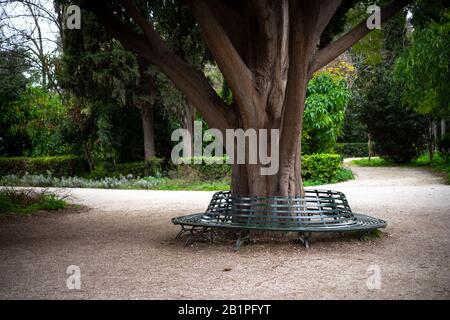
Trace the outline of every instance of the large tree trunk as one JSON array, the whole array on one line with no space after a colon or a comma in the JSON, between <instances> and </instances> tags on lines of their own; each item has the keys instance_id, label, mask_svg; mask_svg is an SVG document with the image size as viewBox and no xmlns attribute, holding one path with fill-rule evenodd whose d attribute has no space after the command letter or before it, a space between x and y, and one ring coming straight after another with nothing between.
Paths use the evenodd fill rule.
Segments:
<instances>
[{"instance_id":1,"label":"large tree trunk","mask_svg":"<svg viewBox=\"0 0 450 320\"><path fill-rule=\"evenodd\" d=\"M235 96L239 117L238 127L246 129L278 129L280 134L279 155L279 171L273 175L261 175L261 165L233 165L232 190L234 194L265 197L276 196L296 196L304 194L301 179L301 139L302 121L308 80L312 73L310 67L318 38L314 20L318 19L318 6L311 3L291 3L290 9L287 1L255 1L249 21L247 40L250 44L241 54L244 64L253 77L248 85L251 89L250 93L242 90L244 80L240 81L227 80ZM220 57L216 57L225 77L233 78L234 74L228 75L227 65L221 66ZM194 11L195 15L201 19L201 13ZM204 30L206 40L210 39L206 30ZM214 43L210 43L209 47L214 47ZM245 69L240 71L245 73Z\"/></svg>"}]
</instances>

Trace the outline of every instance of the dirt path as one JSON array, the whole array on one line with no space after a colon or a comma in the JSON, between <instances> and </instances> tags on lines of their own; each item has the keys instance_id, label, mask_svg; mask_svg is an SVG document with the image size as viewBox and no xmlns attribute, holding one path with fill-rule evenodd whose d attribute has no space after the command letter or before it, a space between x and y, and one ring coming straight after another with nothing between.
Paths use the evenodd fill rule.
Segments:
<instances>
[{"instance_id":1,"label":"dirt path","mask_svg":"<svg viewBox=\"0 0 450 320\"><path fill-rule=\"evenodd\" d=\"M116 298L131 299L140 298L161 299L217 298L222 299L245 298L266 299L403 298L450 298L449 238L450 218L450 186L443 185L440 178L425 170L409 168L368 168L352 167L359 179L352 181L323 187L345 192L354 211L370 214L388 221L387 236L377 240L362 242L353 237L313 236L312 247L307 252L303 247L285 242L260 242L244 247L237 253L231 252L229 244L211 244L201 243L185 248L182 242L173 239L179 229L170 223L170 218L177 215L204 211L212 192L132 191L77 189L70 190L74 201L90 208L77 213L0 220L0 298ZM66 286L68 265L79 265L81 273L81 290L69 290ZM381 289L368 290L366 282L374 265L379 267L381 272Z\"/></svg>"}]
</instances>

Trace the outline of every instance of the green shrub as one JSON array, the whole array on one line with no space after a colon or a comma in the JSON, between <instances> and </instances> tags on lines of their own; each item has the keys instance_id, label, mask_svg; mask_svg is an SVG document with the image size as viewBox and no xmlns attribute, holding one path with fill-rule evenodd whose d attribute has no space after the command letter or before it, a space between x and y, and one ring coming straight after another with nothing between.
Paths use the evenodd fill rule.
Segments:
<instances>
[{"instance_id":1,"label":"green shrub","mask_svg":"<svg viewBox=\"0 0 450 320\"><path fill-rule=\"evenodd\" d=\"M113 177L128 176L130 175L134 177L157 176L161 175L163 168L164 159L154 157L149 159L145 162L134 162L128 163L116 164L105 162L97 164L94 170L85 176L90 179L102 179L108 177Z\"/></svg>"},{"instance_id":2,"label":"green shrub","mask_svg":"<svg viewBox=\"0 0 450 320\"><path fill-rule=\"evenodd\" d=\"M302 155L302 175L304 180L312 180L318 182L331 182L337 175L341 166L342 158L340 155L334 154L315 154L311 155ZM181 164L177 166L177 178L186 179L190 181L197 181L216 180L231 177L231 165L227 164L225 159L223 159L223 164L211 163L218 158L201 158L204 163L196 164L192 163L188 164ZM208 162L212 164L205 163Z\"/></svg>"},{"instance_id":3,"label":"green shrub","mask_svg":"<svg viewBox=\"0 0 450 320\"><path fill-rule=\"evenodd\" d=\"M11 174L22 175L26 173L33 174L46 174L50 173L55 176L70 176L79 175L85 172L86 168L86 161L81 157L73 155L67 155L63 156L41 157L34 158L20 157L0 157L0 176Z\"/></svg>"},{"instance_id":4,"label":"green shrub","mask_svg":"<svg viewBox=\"0 0 450 320\"><path fill-rule=\"evenodd\" d=\"M360 166L367 167L371 167L390 166L395 165L394 163L388 160L377 157L374 157L369 160L368 158L353 160L352 163L357 165Z\"/></svg>"},{"instance_id":5,"label":"green shrub","mask_svg":"<svg viewBox=\"0 0 450 320\"><path fill-rule=\"evenodd\" d=\"M190 180L190 181L199 180L203 181L208 180L217 180L231 177L231 165L227 164L227 157L220 158L216 157L194 157L192 162L189 164L181 164L176 166L177 177ZM193 163L197 160L202 160L202 164L197 164ZM223 163L216 163L220 161Z\"/></svg>"},{"instance_id":6,"label":"green shrub","mask_svg":"<svg viewBox=\"0 0 450 320\"><path fill-rule=\"evenodd\" d=\"M302 155L302 176L304 180L309 180L325 182L331 182L338 172L341 166L342 160L342 156L335 154L314 154L310 155Z\"/></svg>"},{"instance_id":7,"label":"green shrub","mask_svg":"<svg viewBox=\"0 0 450 320\"><path fill-rule=\"evenodd\" d=\"M59 196L56 195L45 190L41 191L37 191L30 189L19 189L5 188L0 190L0 215L15 213L28 215L40 210L57 210L65 208L67 204L65 200Z\"/></svg>"},{"instance_id":8,"label":"green shrub","mask_svg":"<svg viewBox=\"0 0 450 320\"><path fill-rule=\"evenodd\" d=\"M335 152L339 154L344 157L368 157L368 143L364 142L356 142L352 143L337 143L335 147L334 148Z\"/></svg>"}]
</instances>

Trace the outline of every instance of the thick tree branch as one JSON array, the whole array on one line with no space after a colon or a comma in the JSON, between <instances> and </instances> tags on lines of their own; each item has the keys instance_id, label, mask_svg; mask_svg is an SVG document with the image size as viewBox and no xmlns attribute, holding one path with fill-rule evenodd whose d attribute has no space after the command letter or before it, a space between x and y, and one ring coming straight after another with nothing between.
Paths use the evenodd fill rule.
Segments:
<instances>
[{"instance_id":1,"label":"thick tree branch","mask_svg":"<svg viewBox=\"0 0 450 320\"><path fill-rule=\"evenodd\" d=\"M243 31L247 27L246 24L245 17L243 14L245 3L240 0L234 0L233 5L230 5L230 1L226 0L214 0L214 6L209 6L215 17L219 22L238 53L245 61L245 57L248 45L247 40L247 34Z\"/></svg>"},{"instance_id":2,"label":"thick tree branch","mask_svg":"<svg viewBox=\"0 0 450 320\"><path fill-rule=\"evenodd\" d=\"M366 25L366 20L363 21L339 39L317 52L314 64L311 71L313 72L318 70L326 65L343 53L358 41L370 32ZM384 23L404 8L412 0L395 0L389 6L381 10L381 22Z\"/></svg>"},{"instance_id":3,"label":"thick tree branch","mask_svg":"<svg viewBox=\"0 0 450 320\"><path fill-rule=\"evenodd\" d=\"M239 107L241 115L246 123L250 123L256 117L253 98L255 91L252 78L252 74L237 51L236 50L222 26L210 8L214 3L203 0L191 0L189 2L195 17L199 25L204 38L219 67L232 91Z\"/></svg>"},{"instance_id":4,"label":"thick tree branch","mask_svg":"<svg viewBox=\"0 0 450 320\"><path fill-rule=\"evenodd\" d=\"M336 12L338 8L341 4L343 0L331 0L327 1L323 1L321 4L321 8L320 11L321 13L318 20L316 28L316 33L321 35L327 26L330 22Z\"/></svg>"},{"instance_id":5,"label":"thick tree branch","mask_svg":"<svg viewBox=\"0 0 450 320\"><path fill-rule=\"evenodd\" d=\"M203 74L196 70L167 48L160 36L139 12L131 1L123 0L121 2L126 11L137 25L142 29L144 35L139 34L124 24L108 10L106 4L95 1L95 4L90 4L90 8L97 16L113 37L117 38L127 49L131 50L154 65L174 83L175 87L185 94L188 100L192 102L208 123L213 127L222 130L232 127L235 120L235 113L233 109L225 105L220 98L212 88Z\"/></svg>"}]
</instances>

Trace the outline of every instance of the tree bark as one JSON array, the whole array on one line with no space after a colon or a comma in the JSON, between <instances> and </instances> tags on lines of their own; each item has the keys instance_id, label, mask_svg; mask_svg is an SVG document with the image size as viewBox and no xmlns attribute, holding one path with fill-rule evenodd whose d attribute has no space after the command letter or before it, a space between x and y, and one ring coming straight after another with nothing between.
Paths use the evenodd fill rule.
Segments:
<instances>
[{"instance_id":1,"label":"tree bark","mask_svg":"<svg viewBox=\"0 0 450 320\"><path fill-rule=\"evenodd\" d=\"M158 98L159 93L155 83L154 75L149 72L149 64L144 59L138 58L138 63L139 77L137 87L135 94L135 101L136 105L140 111L142 124L144 149L144 160L146 164L145 169L145 174L148 175L150 174L147 162L151 158L156 156L154 126L154 120L153 111L155 102Z\"/></svg>"},{"instance_id":2,"label":"tree bark","mask_svg":"<svg viewBox=\"0 0 450 320\"><path fill-rule=\"evenodd\" d=\"M194 129L195 113L195 109L193 105L188 101L186 101L184 111L183 109L182 122L182 127L188 131L191 137L194 137ZM190 154L193 155L194 153L194 147L192 143L190 145Z\"/></svg>"},{"instance_id":3,"label":"tree bark","mask_svg":"<svg viewBox=\"0 0 450 320\"><path fill-rule=\"evenodd\" d=\"M141 107L141 114L143 131L144 149L145 160L155 157L156 153L155 146L154 127L153 108L152 104L148 102L144 102Z\"/></svg>"}]
</instances>

